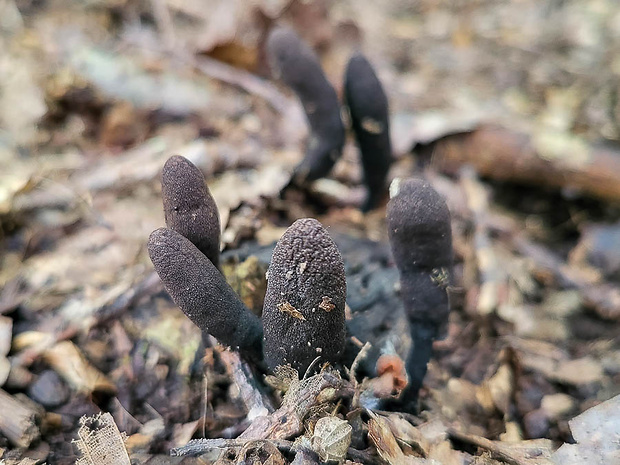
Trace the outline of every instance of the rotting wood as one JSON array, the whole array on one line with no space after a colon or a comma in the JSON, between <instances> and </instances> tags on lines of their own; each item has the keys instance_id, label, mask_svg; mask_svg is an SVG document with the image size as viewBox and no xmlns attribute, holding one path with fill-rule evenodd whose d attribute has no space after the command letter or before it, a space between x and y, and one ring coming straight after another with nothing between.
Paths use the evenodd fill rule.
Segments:
<instances>
[{"instance_id":1,"label":"rotting wood","mask_svg":"<svg viewBox=\"0 0 620 465\"><path fill-rule=\"evenodd\" d=\"M29 406L21 402L0 388L0 431L15 445L19 447L29 447L32 442L40 437L40 432L35 422L37 414L37 412Z\"/></svg>"},{"instance_id":2,"label":"rotting wood","mask_svg":"<svg viewBox=\"0 0 620 465\"><path fill-rule=\"evenodd\" d=\"M591 196L610 201L620 201L620 151L606 146L589 144L580 139L560 139L559 146L554 146L554 153L540 153L546 145L542 139L545 135L532 136L497 126L486 125L467 133L446 136L424 147L421 151L425 155L432 156L432 164L441 171L455 175L464 164L472 165L481 176L503 181L510 181L575 190Z\"/></svg>"}]
</instances>

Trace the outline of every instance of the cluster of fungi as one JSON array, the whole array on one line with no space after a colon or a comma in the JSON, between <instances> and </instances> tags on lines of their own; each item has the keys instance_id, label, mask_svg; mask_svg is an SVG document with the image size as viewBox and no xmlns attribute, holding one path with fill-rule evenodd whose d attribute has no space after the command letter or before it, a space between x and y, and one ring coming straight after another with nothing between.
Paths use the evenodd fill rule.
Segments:
<instances>
[{"instance_id":1,"label":"cluster of fungi","mask_svg":"<svg viewBox=\"0 0 620 465\"><path fill-rule=\"evenodd\" d=\"M153 231L148 242L148 250L156 270L173 300L198 327L238 353L259 374L269 374L281 366L289 365L302 376L319 370L327 364L339 368L348 338L345 317L346 277L342 256L326 229L314 218L299 219L288 228L276 245L269 266L262 317L257 316L244 305L220 272L220 222L217 207L199 169L182 156L172 156L163 167L162 190L166 227ZM452 253L450 215L445 202L429 183L420 178L394 180L390 189L391 198L387 206L387 224L393 259L400 273L400 292L409 324L412 343L406 362L408 382L400 397L400 406L414 406L432 351L432 344L446 324L449 310L447 289L452 269ZM346 133L336 92L327 80L313 51L290 29L276 28L267 40L267 53L273 73L296 93L306 112L310 133L305 156L292 175L291 184L302 186L327 175L341 154ZM392 160L389 131L387 98L372 67L362 54L358 53L351 58L346 71L344 91L352 128L360 150L367 196L362 209L367 212L381 205Z\"/></svg>"}]
</instances>

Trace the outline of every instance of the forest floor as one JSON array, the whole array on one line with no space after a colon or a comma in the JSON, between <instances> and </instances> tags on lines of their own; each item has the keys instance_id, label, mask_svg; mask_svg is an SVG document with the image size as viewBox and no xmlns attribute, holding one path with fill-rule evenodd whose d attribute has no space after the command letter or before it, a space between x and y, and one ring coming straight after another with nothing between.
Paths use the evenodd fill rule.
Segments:
<instances>
[{"instance_id":1,"label":"forest floor","mask_svg":"<svg viewBox=\"0 0 620 465\"><path fill-rule=\"evenodd\" d=\"M301 107L291 92L270 78L262 45L274 24L291 25L317 51L329 79L341 96L343 76L351 51L360 46L377 71L390 101L392 143L396 159L389 177L426 176L451 209L456 268L448 337L437 343L420 396L420 414L376 410L344 411L350 400L332 403L336 415L358 426L346 459L354 462L475 464L612 463L620 457L620 114L620 9L614 0L441 2L435 0L405 1L166 0L138 1L6 0L0 3L0 407L0 464L74 463L88 445L86 430L94 424L118 463L211 463L223 449L232 451L227 464L252 456L263 463L290 463L295 436L254 443L233 440L251 423L237 372L242 363L217 344L204 349L200 331L174 306L152 268L145 245L151 231L164 225L159 172L168 157L177 153L190 159L202 170L220 211L226 276L250 307L261 309L270 247L296 218L315 217L333 234L346 259L357 260L368 249L388 250L384 206L365 215L358 209L364 194L358 151L351 135L334 172L283 202L279 195L302 156L308 132ZM169 457L169 452L197 438L222 439L201 456ZM300 452L295 463L314 463ZM268 400L277 405L278 395L267 393ZM116 428L128 436L123 444ZM395 271L389 259L385 273Z\"/></svg>"}]
</instances>

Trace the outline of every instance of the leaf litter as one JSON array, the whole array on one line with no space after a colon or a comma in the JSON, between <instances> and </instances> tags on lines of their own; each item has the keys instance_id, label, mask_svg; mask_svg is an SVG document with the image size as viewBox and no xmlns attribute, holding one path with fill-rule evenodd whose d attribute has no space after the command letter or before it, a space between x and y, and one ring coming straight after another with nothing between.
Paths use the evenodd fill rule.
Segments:
<instances>
[{"instance_id":1,"label":"leaf litter","mask_svg":"<svg viewBox=\"0 0 620 465\"><path fill-rule=\"evenodd\" d=\"M294 440L305 437L313 449L312 434L328 420L352 426L350 447L329 457L361 463L611 463L618 458L618 407L620 365L617 251L618 196L596 176L615 174L620 126L613 50L618 44L620 11L611 0L588 5L577 2L490 2L487 6L439 5L428 0L411 7L397 2L316 2L312 7L260 1L255 8L209 1L207 6L167 1L130 6L116 1L38 5L8 0L2 8L0 68L8 73L0 86L0 219L2 247L0 274L0 458L7 463L75 463L77 452L70 442L86 424L106 424L92 433L109 454L143 464L155 458L173 464L168 452L198 438L214 441L212 460L229 447L237 460L250 456L287 464L295 454ZM227 248L242 247L256 238L270 244L297 216L316 215L335 232L362 238L385 238L384 224L349 208L361 177L350 174L346 152L332 179L322 180L295 206L277 198L303 151L300 143L307 131L291 95L268 82L259 51L266 24L259 17L292 22L310 43L319 46L328 76L337 86L352 38L364 35L364 48L377 67L391 102L393 141L399 160L394 173L412 173L411 149L452 209L458 286L452 289L453 310L445 341L438 341L421 396L420 415L373 410L353 401L366 389L383 393L376 383L356 384L324 371L316 379L282 382L264 405L279 404L277 390L288 389L281 407L248 420L244 392L254 392L254 380L233 375L237 362L228 359L179 314L153 275L143 247L149 232L162 223L158 177L162 164L173 152L188 156L206 175L222 214ZM72 392L61 406L43 407L27 396L30 387L50 370L58 375L51 388ZM241 269L239 282L249 282L260 296L266 262L259 247L252 250L259 259L251 282ZM359 252L344 257L364 271L382 267ZM372 314L354 310L351 316L372 323ZM315 449L325 457L325 444L314 439ZM527 160L546 169L527 171ZM493 147L510 147L505 159ZM491 171L484 153L495 153ZM243 301L257 300L248 288ZM476 169L461 171L465 161ZM491 123L504 127L490 132Z\"/></svg>"}]
</instances>

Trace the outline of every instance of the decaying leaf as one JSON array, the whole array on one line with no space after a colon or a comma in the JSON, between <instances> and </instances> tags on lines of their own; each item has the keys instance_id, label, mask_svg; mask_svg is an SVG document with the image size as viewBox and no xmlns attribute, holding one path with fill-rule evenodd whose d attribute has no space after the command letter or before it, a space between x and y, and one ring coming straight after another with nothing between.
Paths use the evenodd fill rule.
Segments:
<instances>
[{"instance_id":1,"label":"decaying leaf","mask_svg":"<svg viewBox=\"0 0 620 465\"><path fill-rule=\"evenodd\" d=\"M306 320L302 313L300 312L288 302L285 302L278 304L277 307L280 312L285 313L293 317L294 318L302 320Z\"/></svg>"},{"instance_id":2,"label":"decaying leaf","mask_svg":"<svg viewBox=\"0 0 620 465\"><path fill-rule=\"evenodd\" d=\"M332 302L331 298L327 296L323 296L321 302L318 307L327 312L329 312L335 308L335 306Z\"/></svg>"},{"instance_id":3,"label":"decaying leaf","mask_svg":"<svg viewBox=\"0 0 620 465\"><path fill-rule=\"evenodd\" d=\"M348 448L351 442L352 427L347 421L331 416L326 416L318 420L315 425L312 440L315 449L323 461L335 461L342 463L346 456Z\"/></svg>"},{"instance_id":4,"label":"decaying leaf","mask_svg":"<svg viewBox=\"0 0 620 465\"><path fill-rule=\"evenodd\" d=\"M77 465L130 465L130 460L124 444L126 438L119 431L110 413L101 413L93 417L83 417L80 421L81 426L78 432L78 438L75 442L82 456L77 460Z\"/></svg>"}]
</instances>

